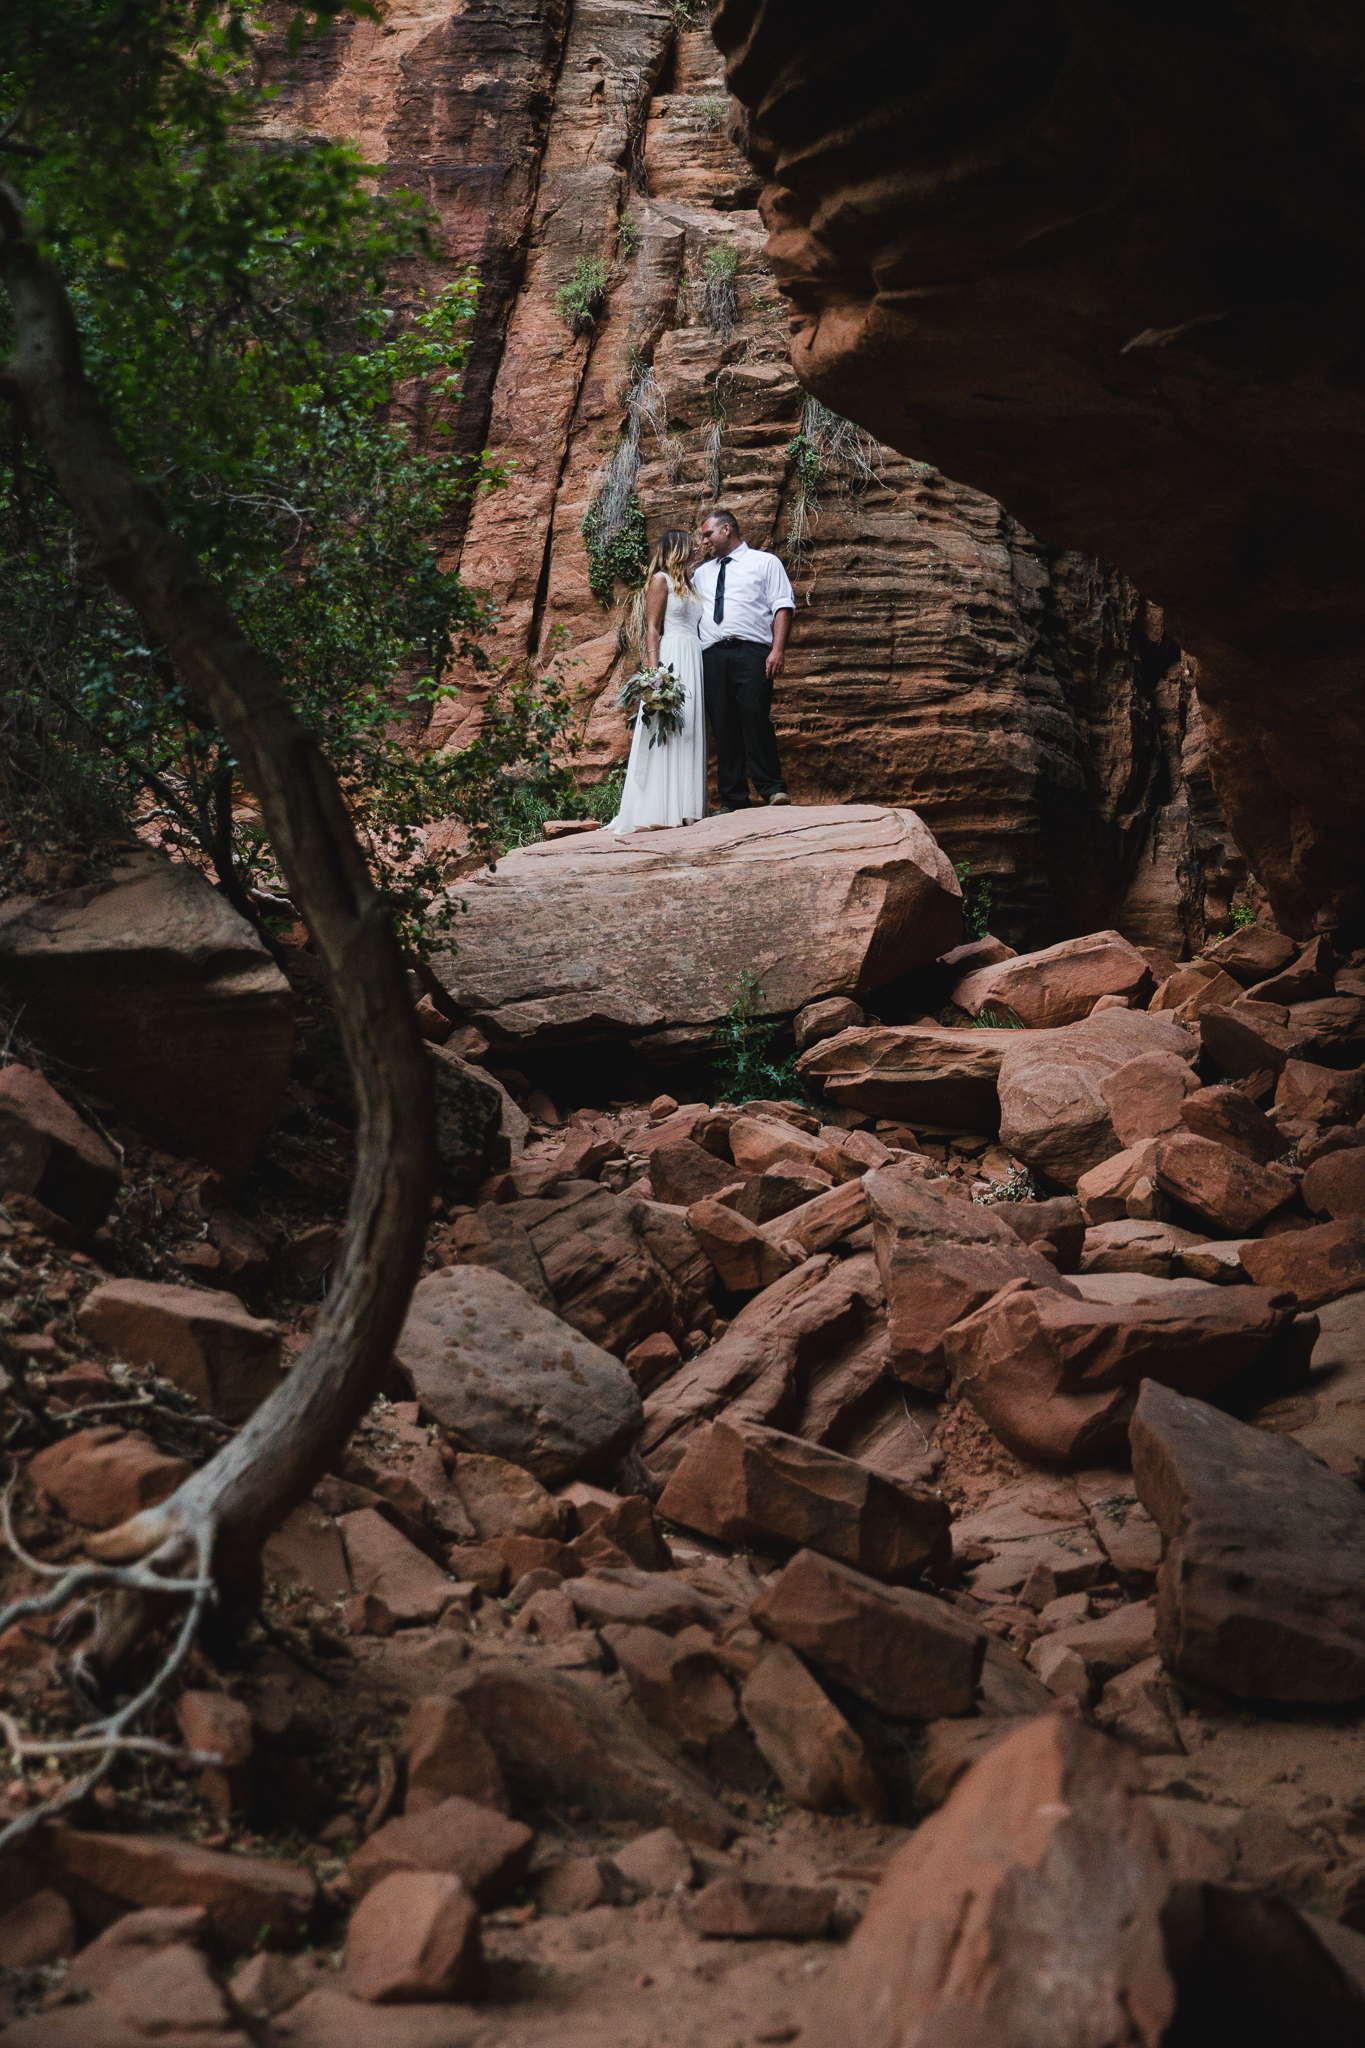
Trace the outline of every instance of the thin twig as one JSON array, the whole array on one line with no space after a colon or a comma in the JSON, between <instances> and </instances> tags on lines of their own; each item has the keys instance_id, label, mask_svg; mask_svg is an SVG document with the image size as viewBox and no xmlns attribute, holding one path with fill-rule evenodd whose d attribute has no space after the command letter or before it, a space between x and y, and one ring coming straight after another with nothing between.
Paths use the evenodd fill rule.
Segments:
<instances>
[{"instance_id":1,"label":"thin twig","mask_svg":"<svg viewBox=\"0 0 1365 2048\"><path fill-rule=\"evenodd\" d=\"M125 1731L136 1718L158 1699L189 1653L209 1598L217 1597L211 1570L213 1530L206 1522L195 1534L195 1578L169 1580L141 1566L79 1568L43 1598L48 1611L60 1602L67 1583L81 1574L98 1573L104 1586L132 1592L156 1591L191 1597L175 1642L148 1684L119 1710L89 1724L86 1734L59 1745L38 1743L33 1753L46 1755L99 1750L98 1760L92 1769L0 1831L0 1856L14 1843L81 1800L106 1776L118 1756L133 1750L148 1753L153 1739L129 1736ZM0 1614L0 1633L25 1609L32 1611L30 1603L18 1602ZM168 1745L156 1751L189 1762L200 1760L201 1753L177 1750ZM7 1489L4 1502L6 1527L10 1528Z\"/></svg>"}]
</instances>

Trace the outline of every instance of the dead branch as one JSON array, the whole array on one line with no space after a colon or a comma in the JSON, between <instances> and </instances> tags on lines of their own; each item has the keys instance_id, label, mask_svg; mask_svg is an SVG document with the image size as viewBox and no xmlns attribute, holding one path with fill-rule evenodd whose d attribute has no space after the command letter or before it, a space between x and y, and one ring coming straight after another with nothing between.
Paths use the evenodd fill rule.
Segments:
<instances>
[{"instance_id":1,"label":"dead branch","mask_svg":"<svg viewBox=\"0 0 1365 2048\"><path fill-rule=\"evenodd\" d=\"M182 1633L196 1625L213 1576L226 1585L247 1582L263 1539L320 1478L377 1392L418 1271L434 1175L432 1085L392 930L355 838L335 777L316 741L291 710L271 665L244 635L220 590L166 523L154 496L139 482L83 369L75 319L61 279L30 238L18 195L0 182L0 274L12 308L18 341L0 384L20 409L25 429L42 446L64 495L93 540L96 566L116 593L133 606L204 713L221 731L259 805L276 855L326 971L358 1101L357 1161L343 1261L307 1347L290 1374L234 1438L162 1504L87 1542L88 1554L121 1572L79 1585L98 1594L99 1613L87 1656L94 1670L106 1674L151 1626L171 1580L190 1603Z\"/></svg>"}]
</instances>

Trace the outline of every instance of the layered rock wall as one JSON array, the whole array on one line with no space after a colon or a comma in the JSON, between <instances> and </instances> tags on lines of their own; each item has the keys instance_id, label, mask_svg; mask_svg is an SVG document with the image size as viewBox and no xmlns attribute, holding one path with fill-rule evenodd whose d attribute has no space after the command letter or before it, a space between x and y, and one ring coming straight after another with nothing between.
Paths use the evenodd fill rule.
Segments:
<instances>
[{"instance_id":1,"label":"layered rock wall","mask_svg":"<svg viewBox=\"0 0 1365 2048\"><path fill-rule=\"evenodd\" d=\"M614 700L634 661L624 581L600 604L581 524L611 477L636 492L650 540L666 525L692 526L710 503L732 505L751 543L783 553L798 591L797 628L773 712L795 801L888 803L915 808L979 888L991 884L993 927L1018 944L1039 944L1098 923L1177 952L1220 925L1245 868L1216 815L1192 671L1127 579L1098 561L1040 543L994 501L812 409L790 366L786 314L766 261L756 175L730 139L722 65L704 27L680 25L672 10L583 0L564 15L528 6L425 12L400 0L382 24L332 31L277 101L279 125L353 135L390 180L429 194L448 238L436 282L472 262L484 283L458 432L511 465L508 488L480 499L449 553L500 610L494 651L515 663L559 657L582 705L581 771L598 779L624 757L627 737ZM602 265L607 288L590 331L576 334L556 310L556 296L582 262ZM459 703L431 727L430 745L460 745L476 730L487 686L466 675ZM734 305L714 302L728 280Z\"/></svg>"}]
</instances>

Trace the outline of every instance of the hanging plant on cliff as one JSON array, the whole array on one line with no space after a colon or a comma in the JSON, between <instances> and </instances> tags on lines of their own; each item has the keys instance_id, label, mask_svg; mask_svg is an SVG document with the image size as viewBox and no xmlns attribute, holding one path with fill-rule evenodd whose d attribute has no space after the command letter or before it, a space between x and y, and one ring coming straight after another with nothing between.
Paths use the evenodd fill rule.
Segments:
<instances>
[{"instance_id":1,"label":"hanging plant on cliff","mask_svg":"<svg viewBox=\"0 0 1365 2048\"><path fill-rule=\"evenodd\" d=\"M727 341L740 315L736 280L738 265L738 252L730 245L721 245L707 253L702 262L698 295L698 309L704 322L719 333L723 341Z\"/></svg>"},{"instance_id":2,"label":"hanging plant on cliff","mask_svg":"<svg viewBox=\"0 0 1365 2048\"><path fill-rule=\"evenodd\" d=\"M238 136L260 114L261 96L246 83L244 16L234 10L133 8L164 46L179 26L187 42L167 56L168 76L185 80L143 136L113 97L96 99L76 58L103 18L93 0L17 0L0 67L0 119L24 129L24 207L65 282L88 371L124 448L257 647L277 664L292 704L337 766L373 869L412 946L429 943L426 907L442 878L423 853L424 827L438 817L464 818L477 845L493 845L513 770L545 761L568 712L528 677L503 678L473 749L430 755L414 744L459 655L478 665L487 608L440 560L440 532L460 500L502 481L487 461L444 454L477 287L465 277L428 303L390 289L395 267L428 249L429 214L412 195L378 193L353 150L324 142L244 144ZM44 459L29 448L0 475L0 686L9 724L4 790L11 803L40 802L53 755L90 764L94 781L211 872L234 905L259 924L258 896L283 887L259 823L241 816L236 750L189 696L166 650L107 584ZM85 121L116 136L90 176ZM41 113L80 102L66 126ZM420 447L408 420L432 421Z\"/></svg>"},{"instance_id":3,"label":"hanging plant on cliff","mask_svg":"<svg viewBox=\"0 0 1365 2048\"><path fill-rule=\"evenodd\" d=\"M594 595L606 610L613 604L618 580L632 590L640 585L648 568L649 551L645 519L635 487L640 465L640 446L644 425L649 424L672 478L681 461L681 446L668 432L664 397L649 362L633 355L626 401L626 425L580 525L589 560L589 584Z\"/></svg>"},{"instance_id":4,"label":"hanging plant on cliff","mask_svg":"<svg viewBox=\"0 0 1365 2048\"><path fill-rule=\"evenodd\" d=\"M555 302L558 314L570 327L575 335L584 335L591 332L605 295L607 278L605 267L600 261L584 258L578 261L571 279L557 290Z\"/></svg>"}]
</instances>

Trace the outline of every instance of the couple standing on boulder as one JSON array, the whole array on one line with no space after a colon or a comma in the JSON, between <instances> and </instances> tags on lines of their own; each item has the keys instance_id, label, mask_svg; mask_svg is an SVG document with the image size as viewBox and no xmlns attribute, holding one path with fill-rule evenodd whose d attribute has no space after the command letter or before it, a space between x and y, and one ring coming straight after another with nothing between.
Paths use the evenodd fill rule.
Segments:
<instances>
[{"instance_id":1,"label":"couple standing on boulder","mask_svg":"<svg viewBox=\"0 0 1365 2048\"><path fill-rule=\"evenodd\" d=\"M767 805L788 805L770 712L773 681L782 671L795 600L785 569L775 555L746 547L733 514L719 508L704 520L696 541L684 529L665 531L653 552L642 597L647 672L668 668L682 689L681 730L653 744L644 712L637 716L620 809L609 829L619 833L693 823L706 815L706 719L714 734L721 809L729 813L750 807L749 779Z\"/></svg>"}]
</instances>

